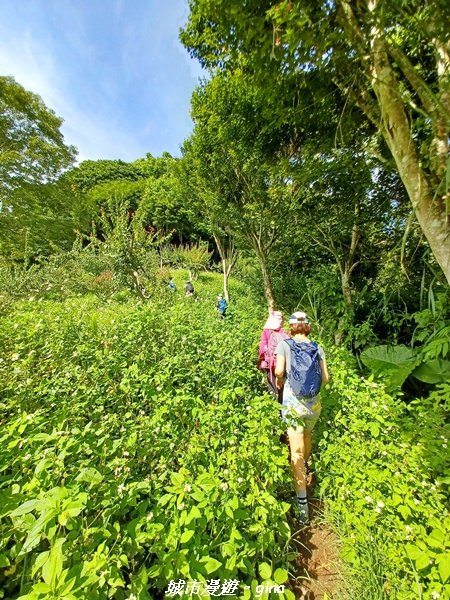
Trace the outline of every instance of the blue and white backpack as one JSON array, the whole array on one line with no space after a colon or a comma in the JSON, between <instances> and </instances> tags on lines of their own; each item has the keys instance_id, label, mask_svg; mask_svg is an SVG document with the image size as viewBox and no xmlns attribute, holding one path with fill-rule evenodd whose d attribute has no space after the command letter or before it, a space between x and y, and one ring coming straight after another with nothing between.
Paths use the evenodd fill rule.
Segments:
<instances>
[{"instance_id":1,"label":"blue and white backpack","mask_svg":"<svg viewBox=\"0 0 450 600\"><path fill-rule=\"evenodd\" d=\"M319 393L322 381L322 372L320 364L320 356L317 343L313 342L298 342L289 338L286 342L290 348L291 354L291 367L288 379L291 388L295 396L300 397L314 397Z\"/></svg>"}]
</instances>

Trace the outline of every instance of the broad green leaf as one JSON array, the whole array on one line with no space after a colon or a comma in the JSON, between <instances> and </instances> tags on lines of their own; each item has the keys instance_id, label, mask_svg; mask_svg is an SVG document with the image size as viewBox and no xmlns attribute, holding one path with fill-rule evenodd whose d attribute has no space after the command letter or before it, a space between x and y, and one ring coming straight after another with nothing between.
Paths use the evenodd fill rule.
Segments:
<instances>
[{"instance_id":1,"label":"broad green leaf","mask_svg":"<svg viewBox=\"0 0 450 600\"><path fill-rule=\"evenodd\" d=\"M33 586L33 591L35 591L39 593L39 594L43 594L51 592L51 589L49 585L45 583L41 582L39 582Z\"/></svg>"},{"instance_id":2,"label":"broad green leaf","mask_svg":"<svg viewBox=\"0 0 450 600\"><path fill-rule=\"evenodd\" d=\"M63 561L62 545L64 544L66 538L58 538L50 551L49 557L42 567L42 576L45 583L53 589L56 587L56 583L60 576L62 571Z\"/></svg>"},{"instance_id":3,"label":"broad green leaf","mask_svg":"<svg viewBox=\"0 0 450 600\"><path fill-rule=\"evenodd\" d=\"M147 574L148 578L154 578L160 575L160 574L162 570L162 565L160 564L154 564L147 570Z\"/></svg>"},{"instance_id":4,"label":"broad green leaf","mask_svg":"<svg viewBox=\"0 0 450 600\"><path fill-rule=\"evenodd\" d=\"M39 518L34 524L28 535L20 552L22 554L28 552L36 546L39 542L45 526L48 523L57 516L57 512L54 509L42 514Z\"/></svg>"},{"instance_id":5,"label":"broad green leaf","mask_svg":"<svg viewBox=\"0 0 450 600\"><path fill-rule=\"evenodd\" d=\"M193 506L189 512L186 518L185 523L187 525L193 520L199 518L201 518L201 514L197 506Z\"/></svg>"},{"instance_id":6,"label":"broad green leaf","mask_svg":"<svg viewBox=\"0 0 450 600\"><path fill-rule=\"evenodd\" d=\"M426 361L422 363L412 371L412 376L421 381L426 383L435 384L444 383L450 381L450 361L443 358L435 358L435 359Z\"/></svg>"},{"instance_id":7,"label":"broad green leaf","mask_svg":"<svg viewBox=\"0 0 450 600\"><path fill-rule=\"evenodd\" d=\"M177 472L173 472L170 474L170 478L172 483L175 487L179 488L183 487L184 483L185 483L185 479L182 473Z\"/></svg>"},{"instance_id":8,"label":"broad green leaf","mask_svg":"<svg viewBox=\"0 0 450 600\"><path fill-rule=\"evenodd\" d=\"M34 510L41 504L41 500L39 499L35 499L27 501L26 502L22 504L16 509L10 513L10 516L14 517L15 516L20 516L28 513L33 511Z\"/></svg>"},{"instance_id":9,"label":"broad green leaf","mask_svg":"<svg viewBox=\"0 0 450 600\"><path fill-rule=\"evenodd\" d=\"M438 569L443 585L447 582L450 577L450 553L448 552L439 557L439 562Z\"/></svg>"},{"instance_id":10,"label":"broad green leaf","mask_svg":"<svg viewBox=\"0 0 450 600\"><path fill-rule=\"evenodd\" d=\"M20 507L23 496L22 494L14 494L10 492L0 492L0 518L2 518L8 514L12 516L12 511Z\"/></svg>"},{"instance_id":11,"label":"broad green leaf","mask_svg":"<svg viewBox=\"0 0 450 600\"><path fill-rule=\"evenodd\" d=\"M76 478L76 481L84 481L89 483L96 484L100 483L103 479L102 474L98 470L93 467L87 467L82 469Z\"/></svg>"},{"instance_id":12,"label":"broad green leaf","mask_svg":"<svg viewBox=\"0 0 450 600\"><path fill-rule=\"evenodd\" d=\"M382 345L369 348L363 351L361 355L362 362L377 376L383 378L388 388L393 389L400 387L418 363L418 359L410 348L402 345L395 346Z\"/></svg>"},{"instance_id":13,"label":"broad green leaf","mask_svg":"<svg viewBox=\"0 0 450 600\"><path fill-rule=\"evenodd\" d=\"M5 553L0 553L0 568L2 568L6 567L10 565L10 562L8 558Z\"/></svg>"},{"instance_id":14,"label":"broad green leaf","mask_svg":"<svg viewBox=\"0 0 450 600\"><path fill-rule=\"evenodd\" d=\"M221 562L209 556L203 556L200 560L201 563L203 563L205 568L208 575L216 571L222 566Z\"/></svg>"},{"instance_id":15,"label":"broad green leaf","mask_svg":"<svg viewBox=\"0 0 450 600\"><path fill-rule=\"evenodd\" d=\"M35 561L31 571L32 577L34 577L37 571L45 564L49 557L50 551L44 551L38 555Z\"/></svg>"},{"instance_id":16,"label":"broad green leaf","mask_svg":"<svg viewBox=\"0 0 450 600\"><path fill-rule=\"evenodd\" d=\"M380 430L379 426L376 423L372 422L371 422L369 426L372 437L376 438L379 436Z\"/></svg>"},{"instance_id":17,"label":"broad green leaf","mask_svg":"<svg viewBox=\"0 0 450 600\"><path fill-rule=\"evenodd\" d=\"M236 546L231 542L229 541L222 544L222 552L224 556L232 556L236 551Z\"/></svg>"},{"instance_id":18,"label":"broad green leaf","mask_svg":"<svg viewBox=\"0 0 450 600\"><path fill-rule=\"evenodd\" d=\"M415 561L415 565L418 570L425 569L429 566L431 562L431 558L430 557L427 553L422 551Z\"/></svg>"}]
</instances>

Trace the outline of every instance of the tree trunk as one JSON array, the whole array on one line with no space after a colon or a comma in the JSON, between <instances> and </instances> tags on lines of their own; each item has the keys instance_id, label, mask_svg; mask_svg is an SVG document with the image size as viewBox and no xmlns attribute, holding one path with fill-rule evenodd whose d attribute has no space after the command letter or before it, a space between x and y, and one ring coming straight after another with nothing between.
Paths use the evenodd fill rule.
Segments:
<instances>
[{"instance_id":1,"label":"tree trunk","mask_svg":"<svg viewBox=\"0 0 450 600\"><path fill-rule=\"evenodd\" d=\"M407 191L418 221L434 256L450 285L450 231L448 225L444 199L437 194L433 195L433 186L428 176L422 168L415 144L403 101L400 92L400 86L390 62L382 30L375 24L371 29L372 86L376 95L382 118L382 133L395 161L398 171ZM374 11L376 2L372 0L368 5Z\"/></svg>"},{"instance_id":2,"label":"tree trunk","mask_svg":"<svg viewBox=\"0 0 450 600\"><path fill-rule=\"evenodd\" d=\"M231 271L235 263L235 259L233 262L231 262L223 261L223 281L224 295L225 299L229 304L229 295L228 282Z\"/></svg>"},{"instance_id":3,"label":"tree trunk","mask_svg":"<svg viewBox=\"0 0 450 600\"><path fill-rule=\"evenodd\" d=\"M231 241L228 248L226 247L225 243L218 234L212 234L215 241L219 254L221 258L223 275L223 287L225 300L229 303L229 297L228 282L230 274L236 262L238 254L236 248L235 250L234 245Z\"/></svg>"},{"instance_id":4,"label":"tree trunk","mask_svg":"<svg viewBox=\"0 0 450 600\"><path fill-rule=\"evenodd\" d=\"M343 296L345 305L348 312L351 312L353 308L353 303L351 290L350 279L350 272L349 265L346 260L343 271L341 274L341 283Z\"/></svg>"},{"instance_id":5,"label":"tree trunk","mask_svg":"<svg viewBox=\"0 0 450 600\"><path fill-rule=\"evenodd\" d=\"M367 74L376 97L375 102L365 88L360 87L356 94L355 102L374 125L379 127L393 157L401 179L406 189L418 221L433 254L450 285L450 236L448 212L448 191L444 185L447 168L449 127L450 87L448 74L450 63L448 47L439 40L434 40L439 91L437 101L422 75L404 53L392 43L386 41L384 28L378 19L379 0L368 0L360 19L364 24L373 23L370 31L362 28L357 18L358 5L348 0L339 0L342 24L360 61L361 68ZM407 105L401 93L402 87L390 61L389 53L420 99L423 107L435 130L435 137L426 150L433 176L422 168L422 159L415 137L414 128L407 113ZM435 10L432 30L439 30L439 13ZM351 89L347 86L347 93L352 94ZM381 115L381 128L380 126L379 111ZM370 51L366 48L369 41Z\"/></svg>"},{"instance_id":6,"label":"tree trunk","mask_svg":"<svg viewBox=\"0 0 450 600\"><path fill-rule=\"evenodd\" d=\"M226 260L222 260L223 278L223 283L224 297L227 303L229 303L229 297L228 282L229 272L226 265Z\"/></svg>"},{"instance_id":7,"label":"tree trunk","mask_svg":"<svg viewBox=\"0 0 450 600\"><path fill-rule=\"evenodd\" d=\"M274 310L275 306L275 302L271 280L268 268L268 258L266 254L259 246L256 250L257 256L260 264L263 280L264 293L268 304L269 311Z\"/></svg>"}]
</instances>

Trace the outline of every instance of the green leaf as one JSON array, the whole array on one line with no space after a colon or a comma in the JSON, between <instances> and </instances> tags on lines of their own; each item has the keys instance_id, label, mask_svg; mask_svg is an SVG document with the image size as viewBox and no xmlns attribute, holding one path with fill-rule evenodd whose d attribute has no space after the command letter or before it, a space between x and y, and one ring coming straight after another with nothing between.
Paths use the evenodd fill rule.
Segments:
<instances>
[{"instance_id":1,"label":"green leaf","mask_svg":"<svg viewBox=\"0 0 450 600\"><path fill-rule=\"evenodd\" d=\"M0 492L0 519L7 515L12 513L13 510L17 509L20 505L23 498L22 494L14 494L10 492Z\"/></svg>"},{"instance_id":2,"label":"green leaf","mask_svg":"<svg viewBox=\"0 0 450 600\"><path fill-rule=\"evenodd\" d=\"M93 467L86 467L88 468L83 468L77 476L75 481L84 481L89 483L96 484L100 483L103 479L103 477L99 471Z\"/></svg>"},{"instance_id":3,"label":"green leaf","mask_svg":"<svg viewBox=\"0 0 450 600\"><path fill-rule=\"evenodd\" d=\"M439 562L438 569L441 579L442 583L445 584L450 577L450 553L448 552L439 558Z\"/></svg>"},{"instance_id":4,"label":"green leaf","mask_svg":"<svg viewBox=\"0 0 450 600\"><path fill-rule=\"evenodd\" d=\"M436 358L422 363L412 371L412 376L420 381L432 384L444 383L450 380L450 361L440 358Z\"/></svg>"},{"instance_id":5,"label":"green leaf","mask_svg":"<svg viewBox=\"0 0 450 600\"><path fill-rule=\"evenodd\" d=\"M55 542L54 546L51 548L49 558L44 564L42 568L42 576L46 584L48 584L53 590L56 586L56 583L60 577L62 571L63 559L62 546L65 541L65 538L58 538Z\"/></svg>"},{"instance_id":6,"label":"green leaf","mask_svg":"<svg viewBox=\"0 0 450 600\"><path fill-rule=\"evenodd\" d=\"M372 373L377 376L383 378L388 388L392 389L400 387L418 363L418 359L410 348L402 345L395 346L381 345L369 348L363 351L361 355L361 359L364 364L371 369Z\"/></svg>"},{"instance_id":7,"label":"green leaf","mask_svg":"<svg viewBox=\"0 0 450 600\"><path fill-rule=\"evenodd\" d=\"M158 503L160 506L164 506L170 502L171 504L175 503L176 499L176 495L174 494L166 493L168 494L165 494L159 498Z\"/></svg>"},{"instance_id":8,"label":"green leaf","mask_svg":"<svg viewBox=\"0 0 450 600\"><path fill-rule=\"evenodd\" d=\"M170 477L171 481L174 487L178 489L182 489L184 485L185 481L185 479L182 473L176 472L171 472Z\"/></svg>"},{"instance_id":9,"label":"green leaf","mask_svg":"<svg viewBox=\"0 0 450 600\"><path fill-rule=\"evenodd\" d=\"M224 556L230 556L234 555L236 551L236 546L231 542L229 541L222 544L222 552Z\"/></svg>"},{"instance_id":10,"label":"green leaf","mask_svg":"<svg viewBox=\"0 0 450 600\"><path fill-rule=\"evenodd\" d=\"M216 571L222 566L221 562L209 556L203 556L200 560L201 563L203 563L205 568L208 575Z\"/></svg>"},{"instance_id":11,"label":"green leaf","mask_svg":"<svg viewBox=\"0 0 450 600\"><path fill-rule=\"evenodd\" d=\"M379 427L376 423L372 422L371 422L369 426L372 437L374 437L375 438L379 436L380 431Z\"/></svg>"},{"instance_id":12,"label":"green leaf","mask_svg":"<svg viewBox=\"0 0 450 600\"><path fill-rule=\"evenodd\" d=\"M422 551L415 561L415 565L418 570L425 569L430 565L430 557L427 553Z\"/></svg>"},{"instance_id":13,"label":"green leaf","mask_svg":"<svg viewBox=\"0 0 450 600\"><path fill-rule=\"evenodd\" d=\"M45 594L51 592L51 589L49 585L45 583L41 582L39 582L33 586L33 591L34 591L40 594Z\"/></svg>"},{"instance_id":14,"label":"green leaf","mask_svg":"<svg viewBox=\"0 0 450 600\"><path fill-rule=\"evenodd\" d=\"M10 562L8 558L5 553L0 553L0 568L6 567L10 565Z\"/></svg>"},{"instance_id":15,"label":"green leaf","mask_svg":"<svg viewBox=\"0 0 450 600\"><path fill-rule=\"evenodd\" d=\"M201 514L197 506L193 506L188 514L186 518L185 523L187 525L193 520L199 518L201 518Z\"/></svg>"},{"instance_id":16,"label":"green leaf","mask_svg":"<svg viewBox=\"0 0 450 600\"><path fill-rule=\"evenodd\" d=\"M26 501L26 502L22 504L16 509L10 513L10 516L14 517L15 516L21 516L28 513L33 511L38 506L41 504L41 500L37 499L33 499L33 500Z\"/></svg>"},{"instance_id":17,"label":"green leaf","mask_svg":"<svg viewBox=\"0 0 450 600\"><path fill-rule=\"evenodd\" d=\"M195 532L192 530L187 530L185 531L184 531L180 538L180 543L182 544L188 542L193 536Z\"/></svg>"},{"instance_id":18,"label":"green leaf","mask_svg":"<svg viewBox=\"0 0 450 600\"><path fill-rule=\"evenodd\" d=\"M37 571L45 564L49 557L50 552L49 551L45 551L40 553L37 557L31 570L32 577L34 577Z\"/></svg>"},{"instance_id":19,"label":"green leaf","mask_svg":"<svg viewBox=\"0 0 450 600\"><path fill-rule=\"evenodd\" d=\"M288 577L288 573L287 569L277 568L274 573L273 580L278 584L283 584L287 581Z\"/></svg>"},{"instance_id":20,"label":"green leaf","mask_svg":"<svg viewBox=\"0 0 450 600\"><path fill-rule=\"evenodd\" d=\"M265 580L270 579L272 574L272 569L270 565L266 562L264 562L259 565L259 573L262 579Z\"/></svg>"},{"instance_id":21,"label":"green leaf","mask_svg":"<svg viewBox=\"0 0 450 600\"><path fill-rule=\"evenodd\" d=\"M161 574L162 566L161 564L154 564L147 570L147 574L148 578L152 578L152 579L160 575Z\"/></svg>"}]
</instances>

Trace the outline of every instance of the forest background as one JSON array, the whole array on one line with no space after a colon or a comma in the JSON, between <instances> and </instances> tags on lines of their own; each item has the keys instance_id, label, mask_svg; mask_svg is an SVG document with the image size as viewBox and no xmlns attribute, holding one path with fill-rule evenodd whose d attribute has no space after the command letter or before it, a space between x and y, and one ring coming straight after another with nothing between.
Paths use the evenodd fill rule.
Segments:
<instances>
[{"instance_id":1,"label":"forest background","mask_svg":"<svg viewBox=\"0 0 450 600\"><path fill-rule=\"evenodd\" d=\"M447 2L367 2L240 2L212 3L205 0L191 0L189 20L180 36L186 47L210 73L192 95L193 134L183 143L182 158L146 156L129 164L119 160L86 161L76 166L76 150L66 145L60 131L61 121L35 94L22 88L12 77L0 77L0 286L5 316L23 299L63 302L77 295L93 294L105 301L121 302L132 296L144 302L166 292L168 277L177 269L185 269L194 280L207 270L221 272L223 290L232 307L240 302L229 289L231 274L250 289L255 306L308 312L325 344L349 351L364 375L380 377L386 390L409 407L420 398L433 398L447 425L450 388L449 316L450 248L449 236L450 166L448 147L450 123L450 14ZM440 569L436 562L436 585L425 589L441 594L449 575ZM438 465L439 477L448 484L448 466ZM423 555L408 557L421 562L417 570L425 569Z\"/></svg>"}]
</instances>

